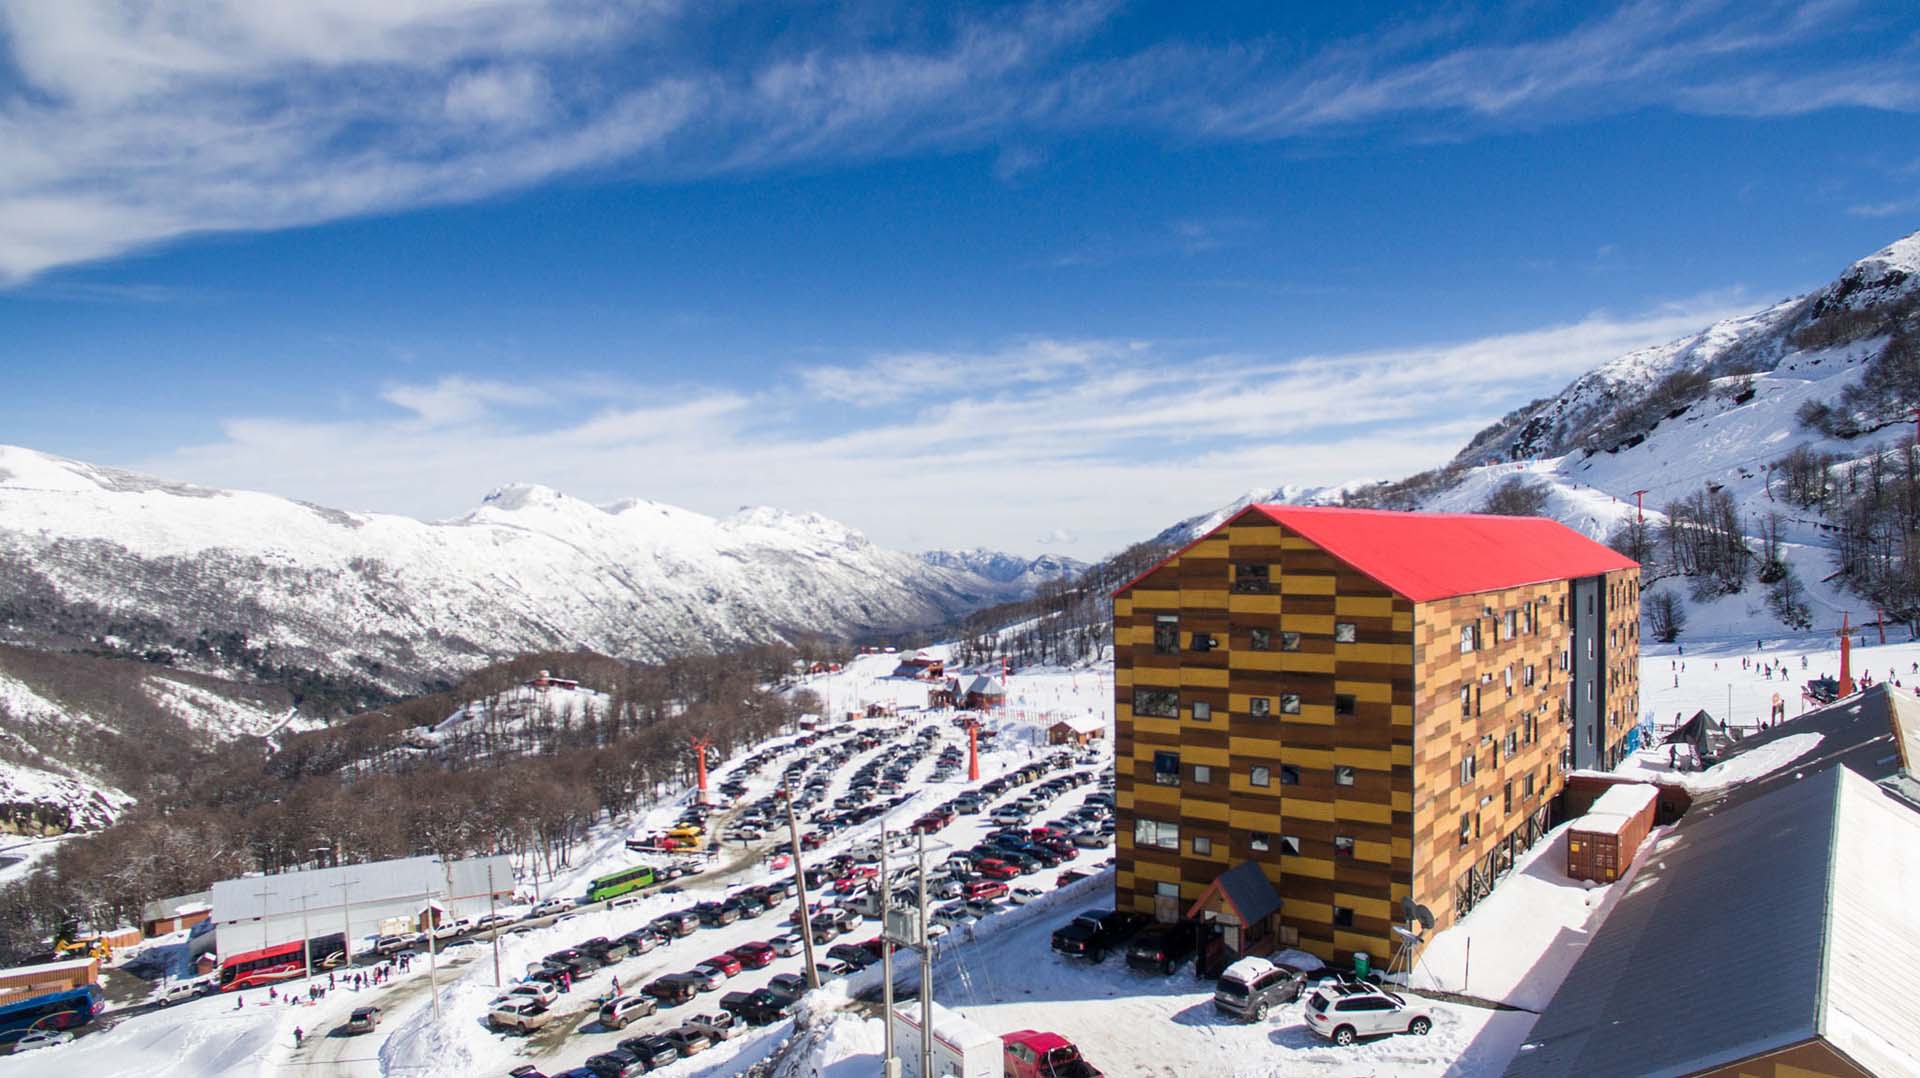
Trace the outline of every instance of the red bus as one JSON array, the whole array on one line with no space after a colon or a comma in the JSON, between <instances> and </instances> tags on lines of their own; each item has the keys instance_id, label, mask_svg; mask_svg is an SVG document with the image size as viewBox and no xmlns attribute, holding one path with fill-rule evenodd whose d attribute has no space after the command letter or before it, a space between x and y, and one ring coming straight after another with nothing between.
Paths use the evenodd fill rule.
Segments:
<instances>
[{"instance_id":1,"label":"red bus","mask_svg":"<svg viewBox=\"0 0 1920 1078\"><path fill-rule=\"evenodd\" d=\"M309 945L314 970L332 969L343 964L346 960L344 934L336 933L311 939L305 944L298 940L257 950L239 953L222 960L220 972L220 991L245 989L303 976Z\"/></svg>"}]
</instances>

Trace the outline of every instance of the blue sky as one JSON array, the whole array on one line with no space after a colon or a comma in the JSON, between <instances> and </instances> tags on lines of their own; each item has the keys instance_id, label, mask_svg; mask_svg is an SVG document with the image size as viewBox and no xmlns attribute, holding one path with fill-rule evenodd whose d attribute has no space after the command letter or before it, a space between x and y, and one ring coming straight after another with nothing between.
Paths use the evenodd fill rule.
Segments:
<instances>
[{"instance_id":1,"label":"blue sky","mask_svg":"<svg viewBox=\"0 0 1920 1078\"><path fill-rule=\"evenodd\" d=\"M1444 461L1481 425L1610 357L1817 285L1920 223L1920 13L1909 4L1411 5L1041 3L984 5L637 3L312 0L298 9L229 0L136 11L104 0L0 0L0 441L195 481L432 518L457 514L504 481L542 482L595 501L640 495L722 515L746 503L825 512L901 548L975 545L1095 556L1258 486L1393 477Z\"/></svg>"}]
</instances>

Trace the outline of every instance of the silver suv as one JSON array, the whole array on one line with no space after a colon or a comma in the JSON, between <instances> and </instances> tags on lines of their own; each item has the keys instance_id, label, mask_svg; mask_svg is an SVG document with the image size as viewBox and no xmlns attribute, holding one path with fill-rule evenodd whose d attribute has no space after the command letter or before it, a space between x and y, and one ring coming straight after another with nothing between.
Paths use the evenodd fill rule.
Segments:
<instances>
[{"instance_id":1,"label":"silver suv","mask_svg":"<svg viewBox=\"0 0 1920 1078\"><path fill-rule=\"evenodd\" d=\"M1323 983L1312 992L1304 1009L1309 1027L1316 1033L1341 1046L1351 1045L1357 1038L1405 1032L1418 1036L1425 1036L1433 1026L1430 1017L1393 992L1373 984Z\"/></svg>"}]
</instances>

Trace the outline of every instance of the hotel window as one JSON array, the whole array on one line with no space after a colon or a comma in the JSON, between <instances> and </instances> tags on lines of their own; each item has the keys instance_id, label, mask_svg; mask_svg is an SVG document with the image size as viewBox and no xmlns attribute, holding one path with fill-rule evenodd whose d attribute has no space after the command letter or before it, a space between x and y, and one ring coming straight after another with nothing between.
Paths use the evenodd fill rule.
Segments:
<instances>
[{"instance_id":1,"label":"hotel window","mask_svg":"<svg viewBox=\"0 0 1920 1078\"><path fill-rule=\"evenodd\" d=\"M1357 641L1357 627L1355 623L1349 622L1337 622L1335 625L1334 636L1336 643L1353 643Z\"/></svg>"},{"instance_id":2,"label":"hotel window","mask_svg":"<svg viewBox=\"0 0 1920 1078\"><path fill-rule=\"evenodd\" d=\"M1516 639L1518 632L1518 613L1513 610L1507 610L1504 614L1502 633L1503 639L1508 640Z\"/></svg>"},{"instance_id":3,"label":"hotel window","mask_svg":"<svg viewBox=\"0 0 1920 1078\"><path fill-rule=\"evenodd\" d=\"M1301 643L1301 634L1297 632L1283 631L1281 635L1281 651L1299 651Z\"/></svg>"},{"instance_id":4,"label":"hotel window","mask_svg":"<svg viewBox=\"0 0 1920 1078\"><path fill-rule=\"evenodd\" d=\"M1535 795L1535 776L1530 773L1523 777L1523 795L1525 799L1531 800Z\"/></svg>"},{"instance_id":5,"label":"hotel window","mask_svg":"<svg viewBox=\"0 0 1920 1078\"><path fill-rule=\"evenodd\" d=\"M1193 632L1191 642L1191 650L1195 652L1204 652L1211 651L1216 645L1216 641L1212 633Z\"/></svg>"},{"instance_id":6,"label":"hotel window","mask_svg":"<svg viewBox=\"0 0 1920 1078\"><path fill-rule=\"evenodd\" d=\"M1280 697L1281 713L1286 714L1299 714L1301 709L1301 696L1297 693L1283 693Z\"/></svg>"},{"instance_id":7,"label":"hotel window","mask_svg":"<svg viewBox=\"0 0 1920 1078\"><path fill-rule=\"evenodd\" d=\"M1135 820L1135 830L1134 839L1136 846L1150 846L1177 851L1179 847L1179 824L1140 818Z\"/></svg>"},{"instance_id":8,"label":"hotel window","mask_svg":"<svg viewBox=\"0 0 1920 1078\"><path fill-rule=\"evenodd\" d=\"M1255 765L1250 768L1249 779L1251 785L1258 787L1266 787L1270 785L1271 779L1271 772L1268 766Z\"/></svg>"},{"instance_id":9,"label":"hotel window","mask_svg":"<svg viewBox=\"0 0 1920 1078\"><path fill-rule=\"evenodd\" d=\"M1177 615L1159 615L1155 617L1153 642L1155 654L1175 654L1179 651L1178 644L1179 631Z\"/></svg>"},{"instance_id":10,"label":"hotel window","mask_svg":"<svg viewBox=\"0 0 1920 1078\"><path fill-rule=\"evenodd\" d=\"M1192 719L1197 722L1210 722L1211 714L1210 703L1206 701L1194 701L1191 706Z\"/></svg>"},{"instance_id":11,"label":"hotel window","mask_svg":"<svg viewBox=\"0 0 1920 1078\"><path fill-rule=\"evenodd\" d=\"M1471 717L1472 709L1472 689L1468 686L1462 686L1460 695L1461 713L1463 718Z\"/></svg>"},{"instance_id":12,"label":"hotel window","mask_svg":"<svg viewBox=\"0 0 1920 1078\"><path fill-rule=\"evenodd\" d=\"M1519 743L1519 734L1514 731L1510 731L1506 734L1504 751L1506 755L1510 757L1516 753Z\"/></svg>"},{"instance_id":13,"label":"hotel window","mask_svg":"<svg viewBox=\"0 0 1920 1078\"><path fill-rule=\"evenodd\" d=\"M1477 771L1477 761L1474 755L1470 754L1462 757L1459 766L1460 785L1467 785L1472 782Z\"/></svg>"},{"instance_id":14,"label":"hotel window","mask_svg":"<svg viewBox=\"0 0 1920 1078\"><path fill-rule=\"evenodd\" d=\"M1250 832L1248 836L1250 849L1255 852L1267 852L1270 848L1270 839L1268 834L1259 832Z\"/></svg>"},{"instance_id":15,"label":"hotel window","mask_svg":"<svg viewBox=\"0 0 1920 1078\"><path fill-rule=\"evenodd\" d=\"M1503 812L1511 813L1513 806L1513 784L1511 780L1504 782L1503 791Z\"/></svg>"},{"instance_id":16,"label":"hotel window","mask_svg":"<svg viewBox=\"0 0 1920 1078\"><path fill-rule=\"evenodd\" d=\"M1332 913L1334 927L1351 927L1354 923L1354 910L1348 907L1340 906L1334 906Z\"/></svg>"},{"instance_id":17,"label":"hotel window","mask_svg":"<svg viewBox=\"0 0 1920 1078\"><path fill-rule=\"evenodd\" d=\"M1524 667L1523 676L1523 685L1530 687L1535 684L1535 668L1533 664L1528 664Z\"/></svg>"},{"instance_id":18,"label":"hotel window","mask_svg":"<svg viewBox=\"0 0 1920 1078\"><path fill-rule=\"evenodd\" d=\"M1269 565L1257 563L1237 563L1234 568L1233 590L1242 593L1263 593L1269 591Z\"/></svg>"},{"instance_id":19,"label":"hotel window","mask_svg":"<svg viewBox=\"0 0 1920 1078\"><path fill-rule=\"evenodd\" d=\"M1462 813L1459 837L1459 845L1464 848L1470 844L1472 828L1472 818L1470 813Z\"/></svg>"},{"instance_id":20,"label":"hotel window","mask_svg":"<svg viewBox=\"0 0 1920 1078\"><path fill-rule=\"evenodd\" d=\"M1249 646L1251 650L1262 651L1271 650L1272 644L1272 634L1270 629L1262 628L1250 628L1249 633Z\"/></svg>"},{"instance_id":21,"label":"hotel window","mask_svg":"<svg viewBox=\"0 0 1920 1078\"><path fill-rule=\"evenodd\" d=\"M1469 653L1475 651L1475 626L1467 625L1461 628L1460 653Z\"/></svg>"},{"instance_id":22,"label":"hotel window","mask_svg":"<svg viewBox=\"0 0 1920 1078\"><path fill-rule=\"evenodd\" d=\"M1345 765L1336 765L1333 770L1335 784L1343 786L1353 786L1356 782L1356 771L1354 767Z\"/></svg>"},{"instance_id":23,"label":"hotel window","mask_svg":"<svg viewBox=\"0 0 1920 1078\"><path fill-rule=\"evenodd\" d=\"M1336 715L1345 715L1350 716L1356 714L1356 697L1352 694L1338 694L1334 695L1334 711Z\"/></svg>"},{"instance_id":24,"label":"hotel window","mask_svg":"<svg viewBox=\"0 0 1920 1078\"><path fill-rule=\"evenodd\" d=\"M1210 855L1212 851L1212 844L1211 839L1203 836L1196 836L1191 840L1192 851L1195 855L1202 856Z\"/></svg>"},{"instance_id":25,"label":"hotel window","mask_svg":"<svg viewBox=\"0 0 1920 1078\"><path fill-rule=\"evenodd\" d=\"M1271 713L1271 699L1266 697L1254 697L1249 700L1249 716L1257 718L1268 717Z\"/></svg>"},{"instance_id":26,"label":"hotel window","mask_svg":"<svg viewBox=\"0 0 1920 1078\"><path fill-rule=\"evenodd\" d=\"M1175 691L1151 689L1135 689L1133 710L1136 716L1178 718L1179 694Z\"/></svg>"},{"instance_id":27,"label":"hotel window","mask_svg":"<svg viewBox=\"0 0 1920 1078\"><path fill-rule=\"evenodd\" d=\"M1192 778L1195 783L1201 785L1211 784L1211 768L1207 765L1194 765L1192 769Z\"/></svg>"},{"instance_id":28,"label":"hotel window","mask_svg":"<svg viewBox=\"0 0 1920 1078\"><path fill-rule=\"evenodd\" d=\"M1178 786L1180 782L1180 755L1176 752L1163 752L1154 753L1154 782L1161 785Z\"/></svg>"},{"instance_id":29,"label":"hotel window","mask_svg":"<svg viewBox=\"0 0 1920 1078\"><path fill-rule=\"evenodd\" d=\"M1301 840L1296 836L1280 836L1281 852L1286 855L1299 856L1301 852Z\"/></svg>"},{"instance_id":30,"label":"hotel window","mask_svg":"<svg viewBox=\"0 0 1920 1078\"><path fill-rule=\"evenodd\" d=\"M1355 839L1350 836L1336 836L1334 840L1334 850L1336 857L1352 858L1355 854Z\"/></svg>"}]
</instances>

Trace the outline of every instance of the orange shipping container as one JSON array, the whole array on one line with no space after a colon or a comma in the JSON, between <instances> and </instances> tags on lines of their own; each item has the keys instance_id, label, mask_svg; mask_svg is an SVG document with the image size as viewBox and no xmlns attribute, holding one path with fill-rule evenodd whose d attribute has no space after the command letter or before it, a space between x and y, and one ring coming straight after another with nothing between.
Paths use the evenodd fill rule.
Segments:
<instances>
[{"instance_id":1,"label":"orange shipping container","mask_svg":"<svg viewBox=\"0 0 1920 1078\"><path fill-rule=\"evenodd\" d=\"M1610 789L1597 800L1587 814L1572 824L1568 832L1568 875L1573 878L1608 883L1619 878L1630 864L1651 829L1659 794L1653 786L1644 784L1620 784Z\"/></svg>"}]
</instances>

